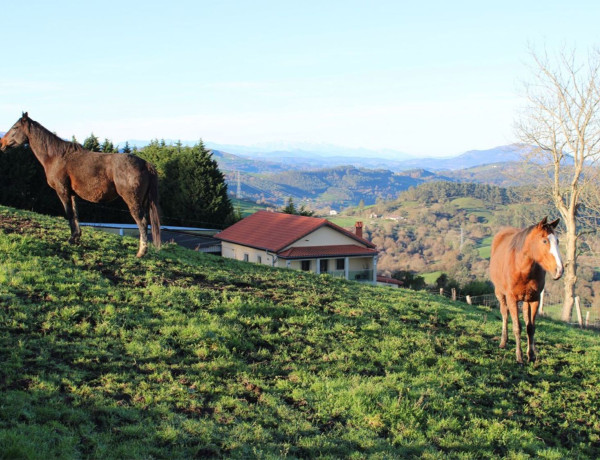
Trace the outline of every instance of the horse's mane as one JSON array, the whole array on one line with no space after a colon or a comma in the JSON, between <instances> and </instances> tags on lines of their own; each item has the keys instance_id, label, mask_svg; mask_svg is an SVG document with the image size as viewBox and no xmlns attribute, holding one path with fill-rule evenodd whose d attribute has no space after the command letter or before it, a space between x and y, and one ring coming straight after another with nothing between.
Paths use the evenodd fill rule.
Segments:
<instances>
[{"instance_id":1,"label":"horse's mane","mask_svg":"<svg viewBox=\"0 0 600 460\"><path fill-rule=\"evenodd\" d=\"M64 155L66 153L76 152L85 150L81 145L75 142L65 141L34 120L29 119L29 129L34 131L37 138L46 153L50 156Z\"/></svg>"},{"instance_id":2,"label":"horse's mane","mask_svg":"<svg viewBox=\"0 0 600 460\"><path fill-rule=\"evenodd\" d=\"M526 238L537 225L537 223L526 228L520 230L515 233L512 238L510 242L510 248L515 251L521 251L525 243Z\"/></svg>"}]
</instances>

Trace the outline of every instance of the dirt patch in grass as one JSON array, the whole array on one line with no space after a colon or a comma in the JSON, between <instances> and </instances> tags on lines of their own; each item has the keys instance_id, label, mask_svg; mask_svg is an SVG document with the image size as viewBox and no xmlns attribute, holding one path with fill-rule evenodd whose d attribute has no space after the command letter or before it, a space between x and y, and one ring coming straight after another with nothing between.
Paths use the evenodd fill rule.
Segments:
<instances>
[{"instance_id":1,"label":"dirt patch in grass","mask_svg":"<svg viewBox=\"0 0 600 460\"><path fill-rule=\"evenodd\" d=\"M33 231L40 231L43 227L39 223L28 218L14 215L4 215L0 214L0 229L3 233L7 234L16 233L22 234L26 233L30 233Z\"/></svg>"}]
</instances>

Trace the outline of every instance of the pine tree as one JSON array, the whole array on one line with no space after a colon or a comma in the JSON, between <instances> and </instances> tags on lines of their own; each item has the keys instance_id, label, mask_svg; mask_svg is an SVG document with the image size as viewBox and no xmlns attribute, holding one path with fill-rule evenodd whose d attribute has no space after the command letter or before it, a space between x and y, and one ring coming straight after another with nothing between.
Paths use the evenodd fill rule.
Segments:
<instances>
[{"instance_id":1,"label":"pine tree","mask_svg":"<svg viewBox=\"0 0 600 460\"><path fill-rule=\"evenodd\" d=\"M287 205L282 210L283 213L298 215L307 216L313 216L314 212L307 209L306 209L304 205L302 205L298 210L296 207L293 201L293 197L289 197Z\"/></svg>"},{"instance_id":2,"label":"pine tree","mask_svg":"<svg viewBox=\"0 0 600 460\"><path fill-rule=\"evenodd\" d=\"M101 151L105 153L111 153L115 152L115 148L113 144L109 139L105 138L105 139L101 147Z\"/></svg>"},{"instance_id":3,"label":"pine tree","mask_svg":"<svg viewBox=\"0 0 600 460\"><path fill-rule=\"evenodd\" d=\"M92 132L89 137L85 139L82 145L85 149L96 152L100 152L101 150L100 144L98 139Z\"/></svg>"},{"instance_id":4,"label":"pine tree","mask_svg":"<svg viewBox=\"0 0 600 460\"><path fill-rule=\"evenodd\" d=\"M161 150L167 150L166 154L169 158L164 165L164 171L161 183L161 203L165 219L170 220L179 225L186 225L198 227L224 227L236 220L233 207L229 199L225 177L218 168L218 163L212 158L212 154L201 141L193 147L171 146Z\"/></svg>"},{"instance_id":5,"label":"pine tree","mask_svg":"<svg viewBox=\"0 0 600 460\"><path fill-rule=\"evenodd\" d=\"M282 210L283 213L292 214L297 214L297 211L292 197L289 197L288 200L287 204Z\"/></svg>"}]
</instances>

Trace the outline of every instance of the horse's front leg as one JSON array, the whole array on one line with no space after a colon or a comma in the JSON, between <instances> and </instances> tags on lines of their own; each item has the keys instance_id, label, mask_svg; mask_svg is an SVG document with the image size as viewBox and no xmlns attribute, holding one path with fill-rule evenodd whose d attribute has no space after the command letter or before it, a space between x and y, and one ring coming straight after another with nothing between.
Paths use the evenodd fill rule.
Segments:
<instances>
[{"instance_id":1,"label":"horse's front leg","mask_svg":"<svg viewBox=\"0 0 600 460\"><path fill-rule=\"evenodd\" d=\"M501 339L499 347L501 348L505 348L507 343L507 332L508 314L508 310L506 302L506 299L504 295L496 291L496 296L499 302L500 306L500 310L502 317L502 330Z\"/></svg>"},{"instance_id":2,"label":"horse's front leg","mask_svg":"<svg viewBox=\"0 0 600 460\"><path fill-rule=\"evenodd\" d=\"M532 302L523 302L523 314L526 326L527 336L527 342L528 346L527 351L528 361L533 363L536 359L536 352L534 335L535 333L535 320L537 313L539 305L539 301Z\"/></svg>"},{"instance_id":3,"label":"horse's front leg","mask_svg":"<svg viewBox=\"0 0 600 460\"><path fill-rule=\"evenodd\" d=\"M520 341L521 337L521 332L520 323L518 315L518 306L516 298L511 296L506 296L507 304L511 316L516 345L516 358L518 363L523 364L522 356L521 343Z\"/></svg>"},{"instance_id":4,"label":"horse's front leg","mask_svg":"<svg viewBox=\"0 0 600 460\"><path fill-rule=\"evenodd\" d=\"M75 195L70 192L66 187L60 185L55 188L65 211L65 216L69 223L71 231L71 235L68 241L72 244L78 244L81 236L81 230L79 226L77 208L76 209Z\"/></svg>"}]
</instances>

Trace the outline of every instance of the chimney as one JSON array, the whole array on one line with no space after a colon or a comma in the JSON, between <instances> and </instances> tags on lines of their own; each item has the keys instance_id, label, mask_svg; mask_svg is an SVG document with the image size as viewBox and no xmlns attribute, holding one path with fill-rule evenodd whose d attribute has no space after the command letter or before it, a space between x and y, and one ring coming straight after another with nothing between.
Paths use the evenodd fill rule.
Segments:
<instances>
[{"instance_id":1,"label":"chimney","mask_svg":"<svg viewBox=\"0 0 600 460\"><path fill-rule=\"evenodd\" d=\"M359 221L355 223L355 234L360 238L364 237L363 236L363 222Z\"/></svg>"}]
</instances>

